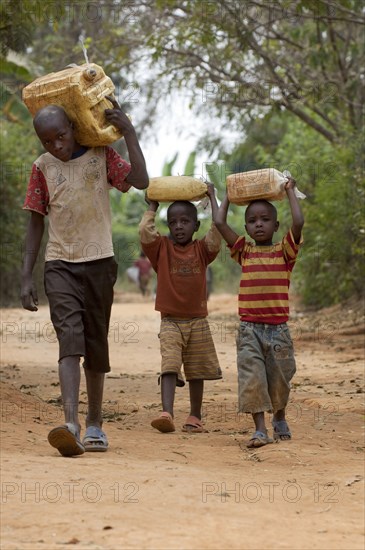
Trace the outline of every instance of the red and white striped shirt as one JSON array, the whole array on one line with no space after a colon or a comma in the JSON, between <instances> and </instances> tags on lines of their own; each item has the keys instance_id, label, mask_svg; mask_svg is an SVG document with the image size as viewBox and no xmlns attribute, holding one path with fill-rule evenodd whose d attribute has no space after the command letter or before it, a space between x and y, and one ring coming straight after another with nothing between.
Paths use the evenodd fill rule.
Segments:
<instances>
[{"instance_id":1,"label":"red and white striped shirt","mask_svg":"<svg viewBox=\"0 0 365 550\"><path fill-rule=\"evenodd\" d=\"M239 313L241 321L246 321L258 323L275 324L285 323L289 317L289 299L288 294L290 283L290 276L296 261L300 246L303 241L301 237L300 244L296 244L290 230L280 242L269 246L259 246L251 242L246 242L245 237L239 237L231 248L231 257L242 266L242 270L238 300Z\"/></svg>"}]
</instances>

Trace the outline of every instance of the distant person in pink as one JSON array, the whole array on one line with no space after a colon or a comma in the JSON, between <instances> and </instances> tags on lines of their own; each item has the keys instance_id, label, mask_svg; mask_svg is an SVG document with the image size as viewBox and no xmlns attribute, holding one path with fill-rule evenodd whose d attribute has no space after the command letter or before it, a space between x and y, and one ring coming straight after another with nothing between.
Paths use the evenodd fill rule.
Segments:
<instances>
[{"instance_id":1,"label":"distant person in pink","mask_svg":"<svg viewBox=\"0 0 365 550\"><path fill-rule=\"evenodd\" d=\"M133 265L138 268L139 272L138 277L138 281L140 290L143 296L147 294L149 282L151 277L152 271L152 266L150 260L147 258L145 252L141 251L139 258L135 261Z\"/></svg>"}]
</instances>

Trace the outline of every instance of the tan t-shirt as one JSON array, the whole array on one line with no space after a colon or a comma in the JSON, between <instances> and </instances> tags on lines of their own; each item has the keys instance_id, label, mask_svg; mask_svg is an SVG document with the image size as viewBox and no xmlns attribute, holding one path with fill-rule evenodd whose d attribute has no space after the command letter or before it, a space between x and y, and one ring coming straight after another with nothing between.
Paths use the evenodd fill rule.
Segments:
<instances>
[{"instance_id":1,"label":"tan t-shirt","mask_svg":"<svg viewBox=\"0 0 365 550\"><path fill-rule=\"evenodd\" d=\"M109 192L113 185L122 191L127 191L131 186L124 181L130 170L130 165L125 161L111 148L99 147L89 149L81 156L66 162L62 162L49 153L42 154L34 163L24 208L48 215L49 220L48 231L49 236L45 256L46 261L57 259L72 262L90 261L113 256L113 251Z\"/></svg>"}]
</instances>

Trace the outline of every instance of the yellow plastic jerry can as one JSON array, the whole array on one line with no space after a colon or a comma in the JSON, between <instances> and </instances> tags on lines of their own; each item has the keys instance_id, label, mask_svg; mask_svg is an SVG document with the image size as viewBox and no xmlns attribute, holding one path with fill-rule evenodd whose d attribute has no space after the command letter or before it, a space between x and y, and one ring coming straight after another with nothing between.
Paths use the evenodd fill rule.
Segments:
<instances>
[{"instance_id":1,"label":"yellow plastic jerry can","mask_svg":"<svg viewBox=\"0 0 365 550\"><path fill-rule=\"evenodd\" d=\"M37 79L23 89L23 100L33 117L40 108L53 104L63 106L69 118L74 124L76 140L82 145L91 147L107 145L119 139L122 135L116 128L107 121L104 113L105 109L112 108L112 104L105 96L114 96L115 87L111 79L106 75L101 67L92 63L79 66L73 66L60 71L46 75Z\"/></svg>"}]
</instances>

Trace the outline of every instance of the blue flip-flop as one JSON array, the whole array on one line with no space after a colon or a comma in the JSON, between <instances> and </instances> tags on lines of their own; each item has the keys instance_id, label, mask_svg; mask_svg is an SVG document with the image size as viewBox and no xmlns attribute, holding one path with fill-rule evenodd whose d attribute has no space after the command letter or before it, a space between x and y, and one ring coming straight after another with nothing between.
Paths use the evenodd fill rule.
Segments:
<instances>
[{"instance_id":1,"label":"blue flip-flop","mask_svg":"<svg viewBox=\"0 0 365 550\"><path fill-rule=\"evenodd\" d=\"M274 421L273 419L272 423L273 429L273 436L275 440L290 440L291 438L291 433L287 423L286 420L278 421Z\"/></svg>"},{"instance_id":2,"label":"blue flip-flop","mask_svg":"<svg viewBox=\"0 0 365 550\"><path fill-rule=\"evenodd\" d=\"M259 431L255 431L249 441L247 445L248 448L256 448L261 447L268 444L273 443L273 439L263 432Z\"/></svg>"},{"instance_id":3,"label":"blue flip-flop","mask_svg":"<svg viewBox=\"0 0 365 550\"><path fill-rule=\"evenodd\" d=\"M103 452L107 451L108 447L108 440L106 435L101 428L94 426L90 426L86 428L85 435L83 439L83 444L87 452Z\"/></svg>"},{"instance_id":4,"label":"blue flip-flop","mask_svg":"<svg viewBox=\"0 0 365 550\"><path fill-rule=\"evenodd\" d=\"M66 457L77 456L85 453L85 448L79 439L79 435L75 426L71 423L66 423L65 425L59 426L51 430L48 435L48 440L51 446L52 446L58 450L62 456Z\"/></svg>"}]
</instances>

